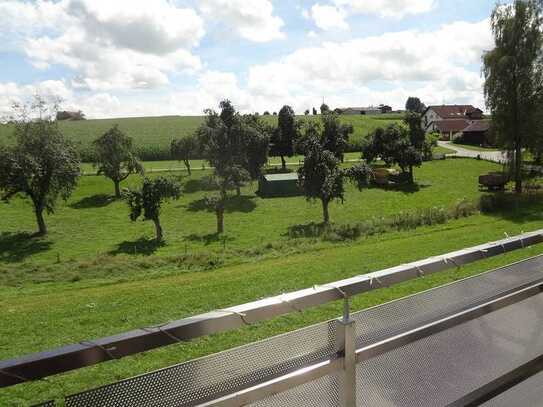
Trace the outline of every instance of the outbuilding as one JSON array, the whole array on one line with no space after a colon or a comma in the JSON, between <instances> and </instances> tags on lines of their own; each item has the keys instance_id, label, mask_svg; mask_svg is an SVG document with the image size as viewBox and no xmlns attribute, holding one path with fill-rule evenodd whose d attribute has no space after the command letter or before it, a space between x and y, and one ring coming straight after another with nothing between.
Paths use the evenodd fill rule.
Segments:
<instances>
[{"instance_id":1,"label":"outbuilding","mask_svg":"<svg viewBox=\"0 0 543 407\"><path fill-rule=\"evenodd\" d=\"M260 196L265 197L288 196L292 196L301 194L301 190L298 184L298 176L296 172L291 173L273 174L267 174L262 176L259 181L259 187L258 192Z\"/></svg>"}]
</instances>

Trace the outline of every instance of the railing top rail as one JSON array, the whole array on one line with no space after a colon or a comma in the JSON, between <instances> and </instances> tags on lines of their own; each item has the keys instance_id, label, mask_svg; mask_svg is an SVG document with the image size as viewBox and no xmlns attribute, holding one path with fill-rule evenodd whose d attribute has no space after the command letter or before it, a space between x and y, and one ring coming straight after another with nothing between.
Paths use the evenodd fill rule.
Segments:
<instances>
[{"instance_id":1,"label":"railing top rail","mask_svg":"<svg viewBox=\"0 0 543 407\"><path fill-rule=\"evenodd\" d=\"M170 344L237 328L260 321L323 304L404 281L456 267L482 259L543 242L543 229L442 255L335 282L232 307L182 319L158 326L140 329L108 337L66 346L52 350L28 355L13 359L0 361L0 388L84 367L138 353Z\"/></svg>"}]
</instances>

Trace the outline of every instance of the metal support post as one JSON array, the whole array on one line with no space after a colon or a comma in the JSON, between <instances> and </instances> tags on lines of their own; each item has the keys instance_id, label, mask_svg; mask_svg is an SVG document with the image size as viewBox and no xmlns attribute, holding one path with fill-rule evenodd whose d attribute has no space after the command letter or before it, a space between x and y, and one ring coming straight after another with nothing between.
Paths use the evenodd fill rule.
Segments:
<instances>
[{"instance_id":1,"label":"metal support post","mask_svg":"<svg viewBox=\"0 0 543 407\"><path fill-rule=\"evenodd\" d=\"M350 312L349 299L346 295L344 298L344 309L343 318L338 321L339 325L339 333L338 338L340 350L344 356L343 381L343 388L341 392L342 402L341 406L348 407L356 407L356 330L355 321L350 318Z\"/></svg>"}]
</instances>

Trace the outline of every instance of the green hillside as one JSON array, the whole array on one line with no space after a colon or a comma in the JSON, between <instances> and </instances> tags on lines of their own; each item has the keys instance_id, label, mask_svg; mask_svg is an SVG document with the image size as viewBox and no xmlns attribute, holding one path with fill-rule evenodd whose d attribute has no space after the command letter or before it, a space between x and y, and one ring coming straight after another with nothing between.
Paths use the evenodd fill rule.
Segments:
<instances>
[{"instance_id":1,"label":"green hillside","mask_svg":"<svg viewBox=\"0 0 543 407\"><path fill-rule=\"evenodd\" d=\"M72 140L78 145L84 161L89 161L89 150L91 142L117 123L120 128L134 139L140 155L145 160L162 160L169 159L169 148L171 140L194 132L203 121L205 116L165 116L163 117L152 117L124 118L61 122L60 126L65 136ZM351 149L356 150L360 144L360 141L379 126L385 126L389 123L401 120L401 115L390 114L377 116L343 116L342 121L353 125L355 131L351 138ZM8 125L0 125L0 144L10 142L12 131L12 127ZM265 116L264 119L276 124L277 118L273 116ZM319 116L307 116L307 120L314 120Z\"/></svg>"}]
</instances>

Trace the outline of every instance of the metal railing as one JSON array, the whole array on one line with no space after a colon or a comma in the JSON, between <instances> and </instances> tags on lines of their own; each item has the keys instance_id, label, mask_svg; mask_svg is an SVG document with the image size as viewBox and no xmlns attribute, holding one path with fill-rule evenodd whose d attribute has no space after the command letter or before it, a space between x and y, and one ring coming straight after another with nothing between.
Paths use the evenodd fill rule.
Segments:
<instances>
[{"instance_id":1,"label":"metal railing","mask_svg":"<svg viewBox=\"0 0 543 407\"><path fill-rule=\"evenodd\" d=\"M332 374L340 374L338 381L342 382L341 405L353 406L356 402L356 364L362 362L432 334L486 314L539 293L541 286L540 275L501 291L499 297L485 297L485 301L442 315L437 319L401 330L374 343L357 346L357 325L349 310L349 298L354 295L415 278L445 270L485 258L543 242L543 231L539 230L435 257L336 282L200 315L158 326L133 331L111 337L89 341L15 359L0 362L0 386L4 387L95 364L178 342L222 331L233 329L262 320L341 299L344 301L344 316L333 325L334 343L330 351L306 363L271 374L263 374L263 378L251 386L249 380L237 391L231 389L221 396L221 391L212 391L212 398L199 404L213 406L242 406ZM79 406L77 396L71 405L68 397L68 405ZM537 268L541 265L543 259L537 258Z\"/></svg>"}]
</instances>

